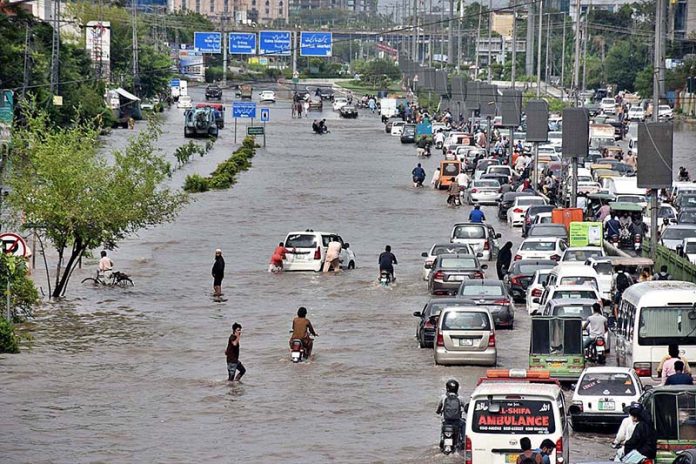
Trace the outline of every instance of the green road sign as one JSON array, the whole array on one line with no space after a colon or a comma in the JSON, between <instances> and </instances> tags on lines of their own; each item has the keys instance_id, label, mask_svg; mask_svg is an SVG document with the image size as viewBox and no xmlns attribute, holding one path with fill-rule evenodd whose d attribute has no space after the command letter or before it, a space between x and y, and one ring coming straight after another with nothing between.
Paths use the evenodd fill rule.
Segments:
<instances>
[{"instance_id":1,"label":"green road sign","mask_svg":"<svg viewBox=\"0 0 696 464\"><path fill-rule=\"evenodd\" d=\"M264 127L262 126L250 126L248 127L247 128L247 135L251 136L264 135Z\"/></svg>"}]
</instances>

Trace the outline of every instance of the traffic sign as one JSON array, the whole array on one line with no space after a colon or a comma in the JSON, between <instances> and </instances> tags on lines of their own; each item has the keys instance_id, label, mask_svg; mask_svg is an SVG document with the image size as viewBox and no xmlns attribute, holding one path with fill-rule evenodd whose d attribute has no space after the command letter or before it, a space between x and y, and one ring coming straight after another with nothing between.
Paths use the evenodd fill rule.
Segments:
<instances>
[{"instance_id":1,"label":"traffic sign","mask_svg":"<svg viewBox=\"0 0 696 464\"><path fill-rule=\"evenodd\" d=\"M234 101L232 108L232 114L233 118L245 118L256 119L256 102L250 102Z\"/></svg>"},{"instance_id":2,"label":"traffic sign","mask_svg":"<svg viewBox=\"0 0 696 464\"><path fill-rule=\"evenodd\" d=\"M292 33L289 31L259 31L259 55L290 55L292 47Z\"/></svg>"},{"instance_id":3,"label":"traffic sign","mask_svg":"<svg viewBox=\"0 0 696 464\"><path fill-rule=\"evenodd\" d=\"M270 109L268 108L261 108L260 113L260 118L261 122L269 122L270 120Z\"/></svg>"},{"instance_id":4,"label":"traffic sign","mask_svg":"<svg viewBox=\"0 0 696 464\"><path fill-rule=\"evenodd\" d=\"M222 34L219 32L194 32L194 49L203 53L209 53L220 54L222 47Z\"/></svg>"},{"instance_id":5,"label":"traffic sign","mask_svg":"<svg viewBox=\"0 0 696 464\"><path fill-rule=\"evenodd\" d=\"M229 33L229 44L228 49L230 54L256 54L256 33Z\"/></svg>"},{"instance_id":6,"label":"traffic sign","mask_svg":"<svg viewBox=\"0 0 696 464\"><path fill-rule=\"evenodd\" d=\"M3 252L7 254L11 254L15 256L25 257L27 254L28 248L26 243L22 237L17 234L13 233L4 233L0 235L0 240L2 243L2 248Z\"/></svg>"},{"instance_id":7,"label":"traffic sign","mask_svg":"<svg viewBox=\"0 0 696 464\"><path fill-rule=\"evenodd\" d=\"M171 88L172 87L179 87L180 85L180 79L176 78L172 79L171 79L169 84Z\"/></svg>"},{"instance_id":8,"label":"traffic sign","mask_svg":"<svg viewBox=\"0 0 696 464\"><path fill-rule=\"evenodd\" d=\"M303 56L326 57L332 57L332 32L300 32L300 55Z\"/></svg>"},{"instance_id":9,"label":"traffic sign","mask_svg":"<svg viewBox=\"0 0 696 464\"><path fill-rule=\"evenodd\" d=\"M264 135L265 131L263 126L248 126L247 129L247 135L252 136L260 135Z\"/></svg>"}]
</instances>

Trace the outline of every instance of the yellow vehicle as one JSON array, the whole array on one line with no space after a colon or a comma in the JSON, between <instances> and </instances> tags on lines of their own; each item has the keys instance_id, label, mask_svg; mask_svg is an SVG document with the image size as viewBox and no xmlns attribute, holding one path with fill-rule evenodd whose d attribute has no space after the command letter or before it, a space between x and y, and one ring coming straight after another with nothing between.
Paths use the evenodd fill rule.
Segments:
<instances>
[{"instance_id":1,"label":"yellow vehicle","mask_svg":"<svg viewBox=\"0 0 696 464\"><path fill-rule=\"evenodd\" d=\"M444 160L440 162L440 176L437 182L436 187L439 189L444 189L448 188L451 183L451 179L459 174L462 170L462 165L461 161L457 160Z\"/></svg>"}]
</instances>

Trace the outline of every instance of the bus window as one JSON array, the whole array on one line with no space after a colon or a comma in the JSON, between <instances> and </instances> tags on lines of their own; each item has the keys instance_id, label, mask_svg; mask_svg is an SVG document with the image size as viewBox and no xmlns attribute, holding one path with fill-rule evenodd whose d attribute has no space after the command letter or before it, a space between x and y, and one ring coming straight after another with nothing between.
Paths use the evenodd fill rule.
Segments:
<instances>
[{"instance_id":1,"label":"bus window","mask_svg":"<svg viewBox=\"0 0 696 464\"><path fill-rule=\"evenodd\" d=\"M678 436L677 414L676 405L676 396L672 395L655 395L654 400L655 427L658 440L676 440Z\"/></svg>"},{"instance_id":2,"label":"bus window","mask_svg":"<svg viewBox=\"0 0 696 464\"><path fill-rule=\"evenodd\" d=\"M639 344L644 345L666 345L670 344L691 345L696 345L696 313L691 306L664 306L662 307L646 307L642 309L640 317L639 334Z\"/></svg>"},{"instance_id":3,"label":"bus window","mask_svg":"<svg viewBox=\"0 0 696 464\"><path fill-rule=\"evenodd\" d=\"M678 418L679 436L679 440L696 440L696 407L695 396L690 394L682 394L677 397Z\"/></svg>"}]
</instances>

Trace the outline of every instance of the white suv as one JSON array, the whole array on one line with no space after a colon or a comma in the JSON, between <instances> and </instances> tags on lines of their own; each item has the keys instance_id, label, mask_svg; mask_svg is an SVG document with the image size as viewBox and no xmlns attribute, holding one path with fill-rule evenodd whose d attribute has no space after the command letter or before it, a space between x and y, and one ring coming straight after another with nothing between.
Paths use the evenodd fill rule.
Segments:
<instances>
[{"instance_id":1,"label":"white suv","mask_svg":"<svg viewBox=\"0 0 696 464\"><path fill-rule=\"evenodd\" d=\"M283 263L283 267L284 271L312 271L319 272L322 270L325 259L328 244L335 238L342 243L342 249L340 257L340 263L342 268L353 269L356 265L354 252L350 249L349 244L344 242L340 236L334 233L322 232L318 232L308 229L304 231L288 233L284 242L286 250L286 257Z\"/></svg>"}]
</instances>

